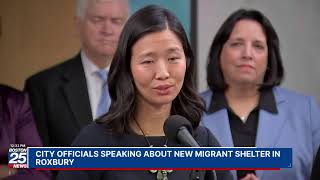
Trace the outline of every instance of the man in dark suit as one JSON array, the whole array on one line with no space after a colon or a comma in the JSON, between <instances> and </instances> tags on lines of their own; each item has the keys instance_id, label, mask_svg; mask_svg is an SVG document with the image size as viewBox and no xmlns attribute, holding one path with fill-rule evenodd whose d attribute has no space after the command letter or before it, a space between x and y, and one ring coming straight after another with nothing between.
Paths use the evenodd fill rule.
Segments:
<instances>
[{"instance_id":1,"label":"man in dark suit","mask_svg":"<svg viewBox=\"0 0 320 180\"><path fill-rule=\"evenodd\" d=\"M78 0L77 5L77 13L75 17L75 21L80 37L82 47L80 53L74 57L62 63L34 75L27 80L25 88L29 95L38 130L45 146L69 146L82 127L90 123L92 120L97 118L107 111L110 101L108 94L105 94L105 79L101 79L99 72L105 71L101 73L107 75L108 70L115 51L122 28L128 17L128 2L125 0ZM104 104L104 111L100 111L100 103Z\"/></svg>"}]
</instances>

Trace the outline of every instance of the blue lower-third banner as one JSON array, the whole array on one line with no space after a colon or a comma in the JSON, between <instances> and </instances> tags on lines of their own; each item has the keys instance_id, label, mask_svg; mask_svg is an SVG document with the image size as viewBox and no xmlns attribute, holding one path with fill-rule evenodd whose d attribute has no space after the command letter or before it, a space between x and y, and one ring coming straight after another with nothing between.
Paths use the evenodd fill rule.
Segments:
<instances>
[{"instance_id":1,"label":"blue lower-third banner","mask_svg":"<svg viewBox=\"0 0 320 180\"><path fill-rule=\"evenodd\" d=\"M211 148L207 147L193 148L161 147L111 147L72 147L66 148L30 147L20 155L21 152L9 149L9 166L17 168L27 168L54 169L120 169L208 169L269 169L292 168L292 148ZM27 157L21 159L22 155ZM16 165L20 163L24 166Z\"/></svg>"}]
</instances>

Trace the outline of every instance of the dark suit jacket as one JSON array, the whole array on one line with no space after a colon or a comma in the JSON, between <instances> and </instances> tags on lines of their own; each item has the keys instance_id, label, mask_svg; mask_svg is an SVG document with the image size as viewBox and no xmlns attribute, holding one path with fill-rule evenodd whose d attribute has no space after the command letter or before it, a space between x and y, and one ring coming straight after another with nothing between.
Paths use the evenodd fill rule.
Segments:
<instances>
[{"instance_id":1,"label":"dark suit jacket","mask_svg":"<svg viewBox=\"0 0 320 180\"><path fill-rule=\"evenodd\" d=\"M320 148L319 146L316 157L314 161L312 171L310 180L318 180L320 177Z\"/></svg>"},{"instance_id":2,"label":"dark suit jacket","mask_svg":"<svg viewBox=\"0 0 320 180\"><path fill-rule=\"evenodd\" d=\"M2 85L0 85L0 164L8 164L8 149L11 144L26 144L26 146L42 146L39 136L37 132L28 98L25 94L10 87ZM28 180L35 179L49 179L50 173L46 171L38 171L30 169L19 169L19 171L14 175L7 178L7 180L20 179L24 179Z\"/></svg>"},{"instance_id":3,"label":"dark suit jacket","mask_svg":"<svg viewBox=\"0 0 320 180\"><path fill-rule=\"evenodd\" d=\"M84 71L81 60L80 53L77 56L53 67L36 74L29 78L26 82L25 90L29 93L30 99L38 130L45 146L69 146L79 132L81 128L88 124L92 121L92 116Z\"/></svg>"}]
</instances>

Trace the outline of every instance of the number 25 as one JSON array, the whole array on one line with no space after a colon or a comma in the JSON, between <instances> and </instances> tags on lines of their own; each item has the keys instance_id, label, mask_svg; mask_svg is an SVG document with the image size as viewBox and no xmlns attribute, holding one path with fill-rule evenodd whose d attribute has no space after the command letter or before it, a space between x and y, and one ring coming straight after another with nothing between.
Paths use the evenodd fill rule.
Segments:
<instances>
[{"instance_id":1,"label":"number 25","mask_svg":"<svg viewBox=\"0 0 320 180\"><path fill-rule=\"evenodd\" d=\"M9 164L17 164L15 163L21 164L26 163L26 154L25 152L23 153L11 153L10 156L12 159L10 159Z\"/></svg>"}]
</instances>

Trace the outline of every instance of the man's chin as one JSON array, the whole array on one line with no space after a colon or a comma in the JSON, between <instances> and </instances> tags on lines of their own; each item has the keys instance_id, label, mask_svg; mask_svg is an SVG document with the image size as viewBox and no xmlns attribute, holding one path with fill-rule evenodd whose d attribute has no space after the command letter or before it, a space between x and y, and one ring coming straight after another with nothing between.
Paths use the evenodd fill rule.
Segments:
<instances>
[{"instance_id":1,"label":"man's chin","mask_svg":"<svg viewBox=\"0 0 320 180\"><path fill-rule=\"evenodd\" d=\"M115 50L114 49L110 50L112 49L105 49L101 51L100 50L100 54L103 56L108 57L113 57L113 56L115 52Z\"/></svg>"}]
</instances>

